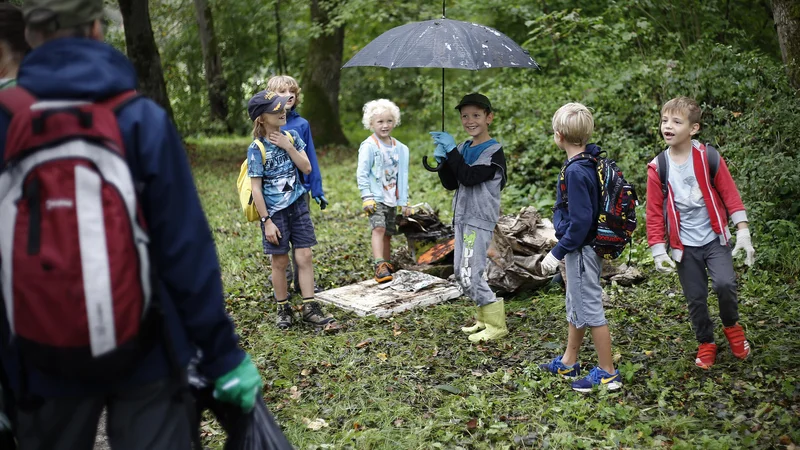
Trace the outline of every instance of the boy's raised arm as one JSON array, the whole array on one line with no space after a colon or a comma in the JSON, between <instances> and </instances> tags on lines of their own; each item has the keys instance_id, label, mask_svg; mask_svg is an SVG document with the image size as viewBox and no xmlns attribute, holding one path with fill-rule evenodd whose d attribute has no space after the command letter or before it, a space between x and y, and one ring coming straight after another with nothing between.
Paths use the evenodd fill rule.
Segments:
<instances>
[{"instance_id":1,"label":"boy's raised arm","mask_svg":"<svg viewBox=\"0 0 800 450\"><path fill-rule=\"evenodd\" d=\"M471 166L465 162L462 156L459 152L454 150L447 153L447 157L446 164L459 183L465 186L473 186L492 179L498 167L494 165L481 165Z\"/></svg>"}]
</instances>

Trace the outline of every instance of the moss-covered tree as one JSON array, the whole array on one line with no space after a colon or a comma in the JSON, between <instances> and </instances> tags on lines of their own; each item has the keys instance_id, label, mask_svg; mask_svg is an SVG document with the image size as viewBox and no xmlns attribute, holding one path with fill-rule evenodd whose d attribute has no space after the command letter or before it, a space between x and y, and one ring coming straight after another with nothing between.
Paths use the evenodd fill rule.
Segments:
<instances>
[{"instance_id":1,"label":"moss-covered tree","mask_svg":"<svg viewBox=\"0 0 800 450\"><path fill-rule=\"evenodd\" d=\"M127 55L132 62L136 70L139 83L139 91L154 100L165 109L171 118L173 118L172 110L167 92L158 48L154 39L149 12L149 2L134 0L119 0L119 5L124 24Z\"/></svg>"},{"instance_id":2,"label":"moss-covered tree","mask_svg":"<svg viewBox=\"0 0 800 450\"><path fill-rule=\"evenodd\" d=\"M773 0L772 5L774 18L783 61L787 68L787 72L791 82L795 88L800 89L800 3L796 0Z\"/></svg>"},{"instance_id":3,"label":"moss-covered tree","mask_svg":"<svg viewBox=\"0 0 800 450\"><path fill-rule=\"evenodd\" d=\"M344 42L344 25L334 21L334 12L340 2L339 0L328 1L310 0L311 21L319 32L310 40L303 77L303 102L301 106L304 117L309 121L316 146L333 144L347 144L348 142L341 128L339 108L340 76Z\"/></svg>"}]
</instances>

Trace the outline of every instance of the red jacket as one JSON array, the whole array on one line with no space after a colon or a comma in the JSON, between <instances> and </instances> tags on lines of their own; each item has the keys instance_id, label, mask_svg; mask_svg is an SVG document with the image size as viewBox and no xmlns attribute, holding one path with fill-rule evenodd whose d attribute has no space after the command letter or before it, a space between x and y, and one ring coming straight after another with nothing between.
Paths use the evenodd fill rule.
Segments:
<instances>
[{"instance_id":1,"label":"red jacket","mask_svg":"<svg viewBox=\"0 0 800 450\"><path fill-rule=\"evenodd\" d=\"M720 164L712 186L710 181L708 160L705 145L693 140L692 156L695 175L707 207L713 231L718 235L722 245L726 245L731 236L728 226L729 215L734 224L747 220L745 209L735 183L723 158L720 158ZM648 165L646 224L648 243L654 256L665 252L667 243L672 250L672 259L681 262L684 247L680 239L680 214L675 205L672 188L668 185L668 201L664 201L656 157Z\"/></svg>"}]
</instances>

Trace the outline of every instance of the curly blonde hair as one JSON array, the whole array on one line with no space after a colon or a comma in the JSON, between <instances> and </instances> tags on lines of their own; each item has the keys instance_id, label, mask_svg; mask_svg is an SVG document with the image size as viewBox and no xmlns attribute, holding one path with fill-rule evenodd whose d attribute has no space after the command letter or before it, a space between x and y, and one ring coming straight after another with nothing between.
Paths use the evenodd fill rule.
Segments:
<instances>
[{"instance_id":1,"label":"curly blonde hair","mask_svg":"<svg viewBox=\"0 0 800 450\"><path fill-rule=\"evenodd\" d=\"M367 102L363 107L363 112L362 123L365 129L372 130L371 124L374 117L385 112L391 113L395 123L395 127L399 126L401 122L400 117L400 109L395 103L387 99L378 99Z\"/></svg>"},{"instance_id":2,"label":"curly blonde hair","mask_svg":"<svg viewBox=\"0 0 800 450\"><path fill-rule=\"evenodd\" d=\"M292 108L293 109L300 105L301 99L300 94L302 90L299 85L296 79L287 75L277 75L270 78L267 83L267 90L277 92L288 91L295 95L295 103Z\"/></svg>"}]
</instances>

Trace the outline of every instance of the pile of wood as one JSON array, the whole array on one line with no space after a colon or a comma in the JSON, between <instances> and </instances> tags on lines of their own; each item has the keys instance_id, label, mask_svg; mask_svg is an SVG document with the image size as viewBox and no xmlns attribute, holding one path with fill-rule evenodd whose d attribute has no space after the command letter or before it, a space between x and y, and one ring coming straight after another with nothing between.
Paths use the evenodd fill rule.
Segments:
<instances>
[{"instance_id":1,"label":"pile of wood","mask_svg":"<svg viewBox=\"0 0 800 450\"><path fill-rule=\"evenodd\" d=\"M540 262L557 243L552 222L544 217L533 207L524 207L515 215L501 216L495 229L491 246L488 253L489 261L487 265L486 278L492 289L499 293L514 293L536 289L550 283L553 277L541 275ZM399 231L405 234L409 243L409 249L399 251L394 255L402 267L446 278L453 273L453 263L454 242L452 228L440 222L437 213L424 203L424 207L418 207L413 214L406 218L398 217ZM614 261L607 261L604 265L602 278L624 285L631 285L645 278L636 268Z\"/></svg>"}]
</instances>

